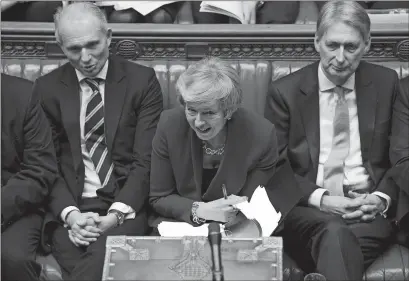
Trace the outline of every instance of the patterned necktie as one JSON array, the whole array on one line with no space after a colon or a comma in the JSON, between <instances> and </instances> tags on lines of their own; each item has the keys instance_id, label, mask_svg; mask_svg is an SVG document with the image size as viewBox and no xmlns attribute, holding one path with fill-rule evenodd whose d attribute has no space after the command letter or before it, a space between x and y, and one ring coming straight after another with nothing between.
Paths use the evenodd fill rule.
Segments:
<instances>
[{"instance_id":1,"label":"patterned necktie","mask_svg":"<svg viewBox=\"0 0 409 281\"><path fill-rule=\"evenodd\" d=\"M345 96L345 89L337 85L334 89L334 91L338 98L335 109L335 114L333 124L333 139L331 152L327 160L324 165L324 180L323 185L330 193L332 195L344 196L343 185L345 160L349 153L350 143L350 129L348 105Z\"/></svg>"},{"instance_id":2,"label":"patterned necktie","mask_svg":"<svg viewBox=\"0 0 409 281\"><path fill-rule=\"evenodd\" d=\"M93 162L97 173L100 179L103 188L108 182L113 170L113 165L108 158L108 150L105 137L104 114L104 107L101 95L99 89L99 80L87 78L84 80L92 90L92 95L87 105L86 112L84 131L86 147Z\"/></svg>"}]
</instances>

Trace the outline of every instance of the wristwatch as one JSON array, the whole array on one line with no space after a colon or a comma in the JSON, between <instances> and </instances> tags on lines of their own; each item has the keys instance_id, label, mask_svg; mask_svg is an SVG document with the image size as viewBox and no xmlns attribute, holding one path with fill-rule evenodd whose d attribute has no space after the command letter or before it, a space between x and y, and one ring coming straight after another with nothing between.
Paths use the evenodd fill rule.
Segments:
<instances>
[{"instance_id":1,"label":"wristwatch","mask_svg":"<svg viewBox=\"0 0 409 281\"><path fill-rule=\"evenodd\" d=\"M206 221L205 219L198 217L196 212L199 207L199 202L193 202L191 212L191 218L192 222L198 225L201 225L205 223Z\"/></svg>"},{"instance_id":2,"label":"wristwatch","mask_svg":"<svg viewBox=\"0 0 409 281\"><path fill-rule=\"evenodd\" d=\"M125 214L115 209L112 209L108 211L108 214L114 214L116 216L117 220L117 226L119 226L123 224L125 218Z\"/></svg>"}]
</instances>

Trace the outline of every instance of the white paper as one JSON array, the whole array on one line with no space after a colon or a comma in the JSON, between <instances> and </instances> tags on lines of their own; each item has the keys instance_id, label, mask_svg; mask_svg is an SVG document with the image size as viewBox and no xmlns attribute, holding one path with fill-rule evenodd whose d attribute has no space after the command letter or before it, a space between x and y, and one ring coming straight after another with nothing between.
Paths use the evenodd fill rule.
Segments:
<instances>
[{"instance_id":1,"label":"white paper","mask_svg":"<svg viewBox=\"0 0 409 281\"><path fill-rule=\"evenodd\" d=\"M241 22L242 24L246 24L250 23L251 14L253 13L258 1L202 1L201 5L200 12L208 12L220 14L235 18Z\"/></svg>"},{"instance_id":2,"label":"white paper","mask_svg":"<svg viewBox=\"0 0 409 281\"><path fill-rule=\"evenodd\" d=\"M408 24L409 22L409 18L408 14L369 14L369 17L371 21L371 23L379 23L398 24L404 23Z\"/></svg>"},{"instance_id":3,"label":"white paper","mask_svg":"<svg viewBox=\"0 0 409 281\"><path fill-rule=\"evenodd\" d=\"M170 222L164 221L158 224L158 230L161 236L170 237L196 236L208 236L208 225L210 224L204 224L200 226L196 227L193 226L185 222ZM224 226L220 224L220 228L223 235L224 237Z\"/></svg>"},{"instance_id":4,"label":"white paper","mask_svg":"<svg viewBox=\"0 0 409 281\"><path fill-rule=\"evenodd\" d=\"M266 191L264 187L258 186L254 192L250 201L251 202L246 201L233 205L237 208L249 219L253 219L257 220L261 227L263 237L269 237L277 227L278 223L281 218L281 213L276 211L269 199ZM208 236L208 223L198 227L195 227L185 222L171 222L163 221L158 226L158 230L161 236L173 237L194 236ZM224 229L224 225L220 224L222 236L226 236Z\"/></svg>"},{"instance_id":5,"label":"white paper","mask_svg":"<svg viewBox=\"0 0 409 281\"><path fill-rule=\"evenodd\" d=\"M98 7L99 6L114 6L115 11L116 10L123 10L131 8L135 10L144 16L145 16L155 10L165 5L172 3L177 2L177 0L175 1L107 1L97 2Z\"/></svg>"},{"instance_id":6,"label":"white paper","mask_svg":"<svg viewBox=\"0 0 409 281\"><path fill-rule=\"evenodd\" d=\"M269 237L274 231L278 225L278 223L281 218L281 213L276 211L274 207L271 203L269 199L266 191L264 187L258 186L254 192L250 202L246 201L235 205L248 219L254 219L258 221L262 229L262 237Z\"/></svg>"}]
</instances>

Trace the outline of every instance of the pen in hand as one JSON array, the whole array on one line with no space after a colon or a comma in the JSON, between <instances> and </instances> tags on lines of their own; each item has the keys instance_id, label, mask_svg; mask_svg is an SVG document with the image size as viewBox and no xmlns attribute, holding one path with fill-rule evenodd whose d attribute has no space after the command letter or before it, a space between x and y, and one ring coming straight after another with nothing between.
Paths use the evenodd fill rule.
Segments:
<instances>
[{"instance_id":1,"label":"pen in hand","mask_svg":"<svg viewBox=\"0 0 409 281\"><path fill-rule=\"evenodd\" d=\"M228 199L227 191L226 188L225 184L222 184L222 188L224 199Z\"/></svg>"}]
</instances>

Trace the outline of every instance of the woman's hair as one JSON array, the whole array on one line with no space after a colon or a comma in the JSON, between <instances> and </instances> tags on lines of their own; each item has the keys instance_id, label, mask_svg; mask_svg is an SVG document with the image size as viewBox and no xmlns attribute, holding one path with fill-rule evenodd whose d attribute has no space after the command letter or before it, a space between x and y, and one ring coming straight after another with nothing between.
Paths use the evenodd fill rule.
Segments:
<instances>
[{"instance_id":1,"label":"woman's hair","mask_svg":"<svg viewBox=\"0 0 409 281\"><path fill-rule=\"evenodd\" d=\"M59 7L54 15L55 35L57 42L62 43L61 36L59 29L62 18L67 17L65 20L69 20L88 19L91 17L97 19L100 25L100 29L105 35L108 31L108 23L105 15L98 6L93 3L87 2L75 2L64 7Z\"/></svg>"},{"instance_id":2,"label":"woman's hair","mask_svg":"<svg viewBox=\"0 0 409 281\"><path fill-rule=\"evenodd\" d=\"M339 22L341 22L357 30L365 41L369 40L370 34L370 26L371 24L370 19L366 11L361 5L354 1L341 1L337 0L335 1L328 1L321 9L317 22L317 30L316 35L318 39L322 39L321 38L332 24Z\"/></svg>"},{"instance_id":3,"label":"woman's hair","mask_svg":"<svg viewBox=\"0 0 409 281\"><path fill-rule=\"evenodd\" d=\"M232 114L240 107L242 100L242 90L240 84L240 79L238 73L230 64L215 57L207 57L191 65L179 78L177 82L176 87L178 94L178 100L183 106L187 103L201 107L213 105L216 100L225 115Z\"/></svg>"}]
</instances>

